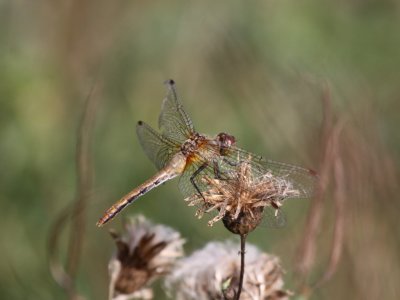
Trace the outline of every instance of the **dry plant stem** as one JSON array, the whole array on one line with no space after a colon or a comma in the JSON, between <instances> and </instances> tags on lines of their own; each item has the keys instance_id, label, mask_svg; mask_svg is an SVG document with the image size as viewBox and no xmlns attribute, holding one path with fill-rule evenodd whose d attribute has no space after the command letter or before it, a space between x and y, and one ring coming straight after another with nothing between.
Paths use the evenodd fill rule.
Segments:
<instances>
[{"instance_id":1,"label":"dry plant stem","mask_svg":"<svg viewBox=\"0 0 400 300\"><path fill-rule=\"evenodd\" d=\"M68 257L67 270L70 275L73 282L74 282L79 264L79 260L81 252L83 239L85 231L86 205L89 199L91 193L93 180L93 166L91 156L91 138L94 125L95 115L97 104L97 97L91 97L95 87L93 86L86 100L85 107L78 134L78 138L76 152L76 160L78 183L78 193L72 214L72 219Z\"/></svg>"},{"instance_id":2,"label":"dry plant stem","mask_svg":"<svg viewBox=\"0 0 400 300\"><path fill-rule=\"evenodd\" d=\"M315 284L314 288L318 287L329 280L335 272L341 257L343 247L344 231L344 224L345 202L345 179L344 168L342 160L337 150L333 164L333 172L335 184L334 196L335 208L335 220L333 238L331 250L330 258L328 266L320 280ZM338 125L335 131L340 131L342 126ZM340 134L336 134L337 137ZM336 151L338 148L336 146Z\"/></svg>"},{"instance_id":3,"label":"dry plant stem","mask_svg":"<svg viewBox=\"0 0 400 300\"><path fill-rule=\"evenodd\" d=\"M236 300L239 300L240 298L241 293L243 285L244 274L245 268L245 246L247 234L241 234L240 236L241 244L241 248L240 252L241 260L240 270L239 285Z\"/></svg>"},{"instance_id":4,"label":"dry plant stem","mask_svg":"<svg viewBox=\"0 0 400 300\"><path fill-rule=\"evenodd\" d=\"M330 108L330 98L328 93L324 99L325 109L324 120L325 140L323 144L324 154L321 166L321 172L320 179L307 221L306 228L301 247L300 254L300 258L297 264L297 271L302 280L299 291L304 296L310 296L313 290L330 279L336 270L342 253L344 234L344 225L345 183L343 165L339 150L341 133L344 126L344 121L340 120L332 124L332 114ZM333 169L335 214L334 227L330 257L328 265L322 276L318 279L314 285L310 286L307 280L310 272L314 263L316 252L316 242L323 209L323 198L329 184L329 179Z\"/></svg>"},{"instance_id":5,"label":"dry plant stem","mask_svg":"<svg viewBox=\"0 0 400 300\"><path fill-rule=\"evenodd\" d=\"M68 220L71 213L71 206L70 206L62 212L56 220L50 231L48 245L48 260L49 268L53 278L57 283L60 286L66 291L70 299L75 295L75 291L73 286L71 283L71 279L64 269L64 268L60 263L58 246L58 242L60 235Z\"/></svg>"},{"instance_id":6,"label":"dry plant stem","mask_svg":"<svg viewBox=\"0 0 400 300\"><path fill-rule=\"evenodd\" d=\"M50 231L48 248L49 266L52 275L54 279L66 292L69 299L81 299L75 289L75 280L78 268L84 234L85 220L85 209L92 187L92 180L93 180L90 143L95 116L95 110L97 106L97 101L96 97L92 97L95 87L95 83L86 99L84 112L81 121L78 134L76 161L78 184L78 189L76 201L69 206L59 215ZM59 240L71 216L72 216L72 223L67 258L68 256L67 268L65 269L59 258L58 249Z\"/></svg>"},{"instance_id":7,"label":"dry plant stem","mask_svg":"<svg viewBox=\"0 0 400 300\"><path fill-rule=\"evenodd\" d=\"M320 171L318 183L311 205L309 213L307 218L304 235L300 244L299 255L296 264L296 271L301 281L299 289L299 293L307 292L307 278L313 264L315 257L316 249L316 240L322 216L323 204L323 196L327 188L329 181L329 175L331 168L334 144L332 131L332 114L330 94L328 87L326 87L322 98L324 111L323 122L323 143L322 141L323 156L320 165Z\"/></svg>"}]
</instances>

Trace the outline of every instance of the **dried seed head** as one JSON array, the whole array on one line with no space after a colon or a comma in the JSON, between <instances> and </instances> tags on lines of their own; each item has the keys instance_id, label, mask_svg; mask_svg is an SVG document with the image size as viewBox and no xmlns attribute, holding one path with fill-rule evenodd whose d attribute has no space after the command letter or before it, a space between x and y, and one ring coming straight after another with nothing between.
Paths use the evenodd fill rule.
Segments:
<instances>
[{"instance_id":1,"label":"dried seed head","mask_svg":"<svg viewBox=\"0 0 400 300\"><path fill-rule=\"evenodd\" d=\"M109 298L115 300L132 299L137 298L152 299L153 295L152 290L147 287L154 279L169 272L177 258L183 255L183 245L184 241L178 232L164 225L154 225L142 216L138 216L129 220L125 226L125 233L121 236L112 231L110 233L114 239L118 249L109 262L110 284L110 294Z\"/></svg>"},{"instance_id":2,"label":"dried seed head","mask_svg":"<svg viewBox=\"0 0 400 300\"><path fill-rule=\"evenodd\" d=\"M238 279L240 264L237 250L239 246L231 242L210 242L202 249L195 252L190 256L179 260L171 274L167 276L165 282L166 290L173 299L182 300L190 300L194 299L198 300L219 299L234 299L239 279ZM246 271L244 277L243 289L240 300L288 299L290 292L283 290L282 270L277 257L261 252L253 245L247 245L246 256Z\"/></svg>"},{"instance_id":3,"label":"dried seed head","mask_svg":"<svg viewBox=\"0 0 400 300\"><path fill-rule=\"evenodd\" d=\"M244 235L252 231L261 223L263 216L264 207L256 207L251 210L245 210L241 211L237 217L228 212L224 215L222 220L225 227L230 231L235 234Z\"/></svg>"},{"instance_id":4,"label":"dried seed head","mask_svg":"<svg viewBox=\"0 0 400 300\"><path fill-rule=\"evenodd\" d=\"M222 179L212 178L207 175L202 176L200 180L205 188L201 195L194 194L184 200L189 203L189 206L200 206L195 215L200 218L206 213L216 210L218 215L208 222L210 226L222 219L227 229L236 234L246 234L255 229L262 220L264 209L269 206L277 210L282 206L282 202L287 198L300 196L300 191L294 188L291 182L282 176L278 177L268 172L261 174L253 170L249 159L244 160L226 174L227 178Z\"/></svg>"}]
</instances>

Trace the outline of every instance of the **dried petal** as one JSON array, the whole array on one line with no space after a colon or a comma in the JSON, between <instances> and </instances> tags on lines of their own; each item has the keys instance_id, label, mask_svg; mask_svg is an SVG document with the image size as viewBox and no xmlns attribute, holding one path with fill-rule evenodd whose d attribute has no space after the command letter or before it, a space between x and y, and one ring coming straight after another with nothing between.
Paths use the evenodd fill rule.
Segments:
<instances>
[{"instance_id":1,"label":"dried petal","mask_svg":"<svg viewBox=\"0 0 400 300\"><path fill-rule=\"evenodd\" d=\"M141 298L144 299L153 299L153 293L151 289L147 287L154 279L169 272L177 258L183 256L183 245L184 241L178 232L164 225L154 225L142 216L138 216L129 220L125 226L126 232L121 236L112 231L110 232L116 243L117 249L109 263L110 285L110 292L109 299L118 300Z\"/></svg>"},{"instance_id":2,"label":"dried petal","mask_svg":"<svg viewBox=\"0 0 400 300\"><path fill-rule=\"evenodd\" d=\"M196 214L200 219L206 213L213 211L218 211L217 215L207 223L210 226L222 219L226 228L236 234L246 234L255 229L260 223L263 217L263 212L266 207L271 207L276 210L280 209L284 200L291 197L296 197L300 195L300 191L294 188L291 181L282 176L281 177L275 176L268 172L262 175L257 172L253 172L250 160L244 160L238 164L229 174L228 179L224 179L212 178L207 175L202 176L200 180L205 187L205 191L200 195L196 193L185 199L189 206L198 206Z\"/></svg>"}]
</instances>

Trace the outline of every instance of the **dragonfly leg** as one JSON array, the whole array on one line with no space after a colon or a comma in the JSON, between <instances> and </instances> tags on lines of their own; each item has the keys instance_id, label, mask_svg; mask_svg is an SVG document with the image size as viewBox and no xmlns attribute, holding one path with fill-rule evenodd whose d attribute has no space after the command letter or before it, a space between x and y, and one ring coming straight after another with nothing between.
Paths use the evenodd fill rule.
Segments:
<instances>
[{"instance_id":1,"label":"dragonfly leg","mask_svg":"<svg viewBox=\"0 0 400 300\"><path fill-rule=\"evenodd\" d=\"M194 181L197 176L208 166L208 163L204 163L191 175L190 180L190 181L195 188L198 193L203 199L205 201L206 201L205 197L204 197L195 181Z\"/></svg>"},{"instance_id":2,"label":"dragonfly leg","mask_svg":"<svg viewBox=\"0 0 400 300\"><path fill-rule=\"evenodd\" d=\"M215 179L224 180L228 180L229 178L229 174L228 176L227 172L221 171L220 167L219 166L217 161L213 161L213 172L214 170ZM234 163L229 161L225 158L224 157L224 162L225 162L231 166L237 166L238 164L239 163Z\"/></svg>"},{"instance_id":3,"label":"dragonfly leg","mask_svg":"<svg viewBox=\"0 0 400 300\"><path fill-rule=\"evenodd\" d=\"M229 165L235 167L237 166L242 162L244 161L230 161L226 156L225 158L224 156L223 161Z\"/></svg>"},{"instance_id":4,"label":"dragonfly leg","mask_svg":"<svg viewBox=\"0 0 400 300\"><path fill-rule=\"evenodd\" d=\"M213 168L214 174L216 179L223 180L228 180L229 177L226 172L221 171L217 161L214 161L213 164ZM230 166L234 167L238 166L241 162L242 161L236 162L235 162L228 160L225 156L223 159L223 163L224 162Z\"/></svg>"},{"instance_id":5,"label":"dragonfly leg","mask_svg":"<svg viewBox=\"0 0 400 300\"><path fill-rule=\"evenodd\" d=\"M213 168L214 174L216 179L220 179L221 181L223 179L221 171L218 165L218 163L219 162L215 161L213 163Z\"/></svg>"}]
</instances>

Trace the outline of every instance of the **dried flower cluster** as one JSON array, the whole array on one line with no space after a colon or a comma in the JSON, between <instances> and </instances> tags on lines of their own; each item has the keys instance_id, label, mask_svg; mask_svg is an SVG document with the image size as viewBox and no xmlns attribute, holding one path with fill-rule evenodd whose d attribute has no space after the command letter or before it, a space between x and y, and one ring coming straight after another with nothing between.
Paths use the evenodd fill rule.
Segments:
<instances>
[{"instance_id":1,"label":"dried flower cluster","mask_svg":"<svg viewBox=\"0 0 400 300\"><path fill-rule=\"evenodd\" d=\"M179 260L171 274L167 276L165 282L166 290L173 299L184 300L234 299L237 287L240 264L237 251L238 245L228 242L223 243L219 242L210 242L202 249L195 252L190 256ZM244 278L243 289L240 299L245 300L288 299L290 292L283 290L282 270L277 257L261 252L253 245L248 245L246 253L247 257L246 266L246 270Z\"/></svg>"},{"instance_id":2,"label":"dried flower cluster","mask_svg":"<svg viewBox=\"0 0 400 300\"><path fill-rule=\"evenodd\" d=\"M154 225L143 217L140 216L128 221L125 226L126 232L121 236L113 232L110 233L116 242L117 250L109 263L110 282L109 295L109 299L118 300L125 300L137 298L146 299L153 299L153 291L147 286L158 276L167 274L171 269L177 258L183 256L183 247L184 241L178 232L166 226L160 225Z\"/></svg>"},{"instance_id":3,"label":"dried flower cluster","mask_svg":"<svg viewBox=\"0 0 400 300\"><path fill-rule=\"evenodd\" d=\"M238 163L234 170L229 173L228 179L224 179L212 178L208 175L202 176L200 180L205 188L201 195L194 194L184 200L189 203L189 206L195 206L199 207L195 215L200 218L205 214L215 210L219 212L213 219L208 222L209 226L222 219L226 227L235 234L246 234L254 229L261 221L265 207L269 206L277 210L281 207L283 201L287 198L296 197L300 195L300 191L292 186L292 182L283 176L275 176L270 172L260 174L252 165L249 159Z\"/></svg>"}]
</instances>

